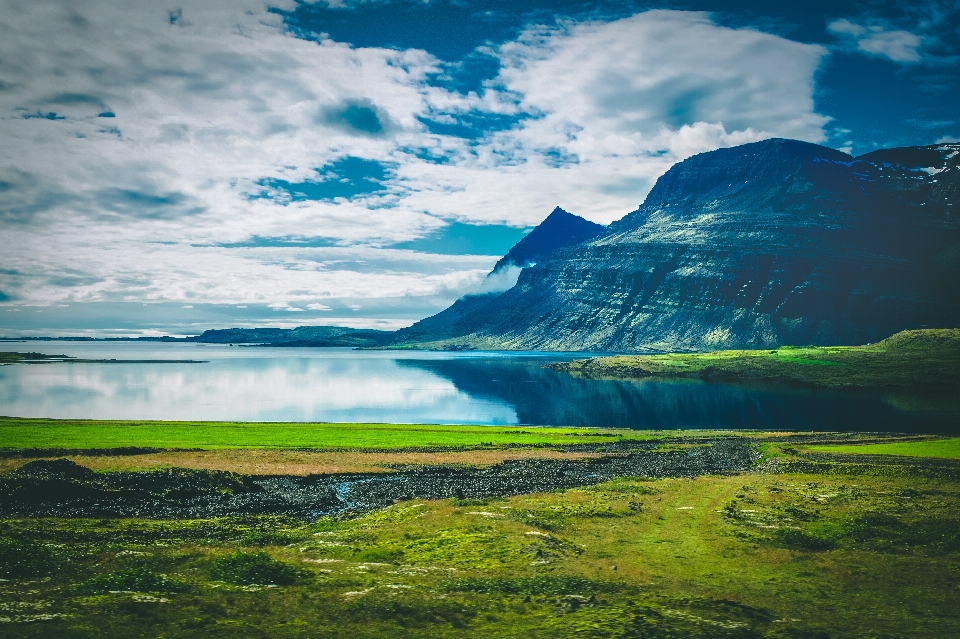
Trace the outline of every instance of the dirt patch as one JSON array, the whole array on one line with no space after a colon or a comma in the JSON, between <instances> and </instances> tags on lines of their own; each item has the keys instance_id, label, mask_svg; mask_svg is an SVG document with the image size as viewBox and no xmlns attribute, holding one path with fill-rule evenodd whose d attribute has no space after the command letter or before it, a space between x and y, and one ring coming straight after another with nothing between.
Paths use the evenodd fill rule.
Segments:
<instances>
[{"instance_id":1,"label":"dirt patch","mask_svg":"<svg viewBox=\"0 0 960 639\"><path fill-rule=\"evenodd\" d=\"M602 453L540 449L473 450L450 452L326 452L263 450L171 451L155 452L125 456L109 455L77 455L64 457L94 471L136 471L169 468L182 468L233 472L246 475L270 475L299 476L353 473L392 473L391 465L448 465L478 468L485 468L510 460L537 459L559 459L578 460L598 458ZM29 462L38 459L57 459L65 456L0 459L0 475L7 475Z\"/></svg>"}]
</instances>

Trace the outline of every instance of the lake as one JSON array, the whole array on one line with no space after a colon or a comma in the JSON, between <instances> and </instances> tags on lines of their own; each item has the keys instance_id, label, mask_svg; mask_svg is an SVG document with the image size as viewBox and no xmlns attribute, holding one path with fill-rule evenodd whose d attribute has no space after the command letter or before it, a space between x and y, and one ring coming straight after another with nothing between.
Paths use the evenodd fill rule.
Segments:
<instances>
[{"instance_id":1,"label":"lake","mask_svg":"<svg viewBox=\"0 0 960 639\"><path fill-rule=\"evenodd\" d=\"M602 426L642 429L772 429L854 431L960 432L957 402L882 393L821 391L773 387L751 387L695 381L616 381L580 379L543 368L545 364L585 356L562 353L498 352L360 351L343 348L282 348L140 342L30 342L4 342L0 350L66 355L90 359L178 359L207 360L203 363L57 363L0 366L0 415L55 418L502 424Z\"/></svg>"}]
</instances>

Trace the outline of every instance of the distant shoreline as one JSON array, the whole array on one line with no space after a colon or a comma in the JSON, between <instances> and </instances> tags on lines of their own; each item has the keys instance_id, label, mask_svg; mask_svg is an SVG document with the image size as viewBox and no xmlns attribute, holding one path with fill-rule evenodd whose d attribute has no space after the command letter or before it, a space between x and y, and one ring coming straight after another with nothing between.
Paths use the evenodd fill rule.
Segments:
<instances>
[{"instance_id":1,"label":"distant shoreline","mask_svg":"<svg viewBox=\"0 0 960 639\"><path fill-rule=\"evenodd\" d=\"M96 363L119 364L145 364L168 363L188 364L209 363L209 360L171 359L94 359L78 358L65 355L49 355L37 353L0 352L0 366L16 364L40 364L63 363Z\"/></svg>"},{"instance_id":2,"label":"distant shoreline","mask_svg":"<svg viewBox=\"0 0 960 639\"><path fill-rule=\"evenodd\" d=\"M901 332L876 344L863 346L783 347L777 349L733 350L704 353L675 353L660 355L625 355L576 360L547 365L551 369L587 378L620 379L654 378L669 379L696 379L719 382L772 382L804 387L837 389L904 388L938 391L960 388L960 329L921 329Z\"/></svg>"}]
</instances>

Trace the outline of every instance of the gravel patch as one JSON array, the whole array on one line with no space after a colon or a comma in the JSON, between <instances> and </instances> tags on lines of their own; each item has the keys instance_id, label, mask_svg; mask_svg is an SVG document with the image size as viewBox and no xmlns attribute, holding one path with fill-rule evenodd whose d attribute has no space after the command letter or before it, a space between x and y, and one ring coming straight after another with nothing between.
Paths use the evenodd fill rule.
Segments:
<instances>
[{"instance_id":1,"label":"gravel patch","mask_svg":"<svg viewBox=\"0 0 960 639\"><path fill-rule=\"evenodd\" d=\"M688 477L739 472L750 468L758 458L754 447L748 439L727 437L698 441L706 445L675 452L652 452L661 442L613 442L603 448L604 457L585 460L555 459L514 459L486 468L405 465L393 467L394 473L297 476L252 476L220 471L176 469L153 471L97 473L66 459L35 461L24 465L0 481L0 517L133 517L163 519L184 519L257 514L286 515L308 521L327 515L365 512L407 499L476 498L501 497L579 487L626 476L663 477Z\"/></svg>"}]
</instances>

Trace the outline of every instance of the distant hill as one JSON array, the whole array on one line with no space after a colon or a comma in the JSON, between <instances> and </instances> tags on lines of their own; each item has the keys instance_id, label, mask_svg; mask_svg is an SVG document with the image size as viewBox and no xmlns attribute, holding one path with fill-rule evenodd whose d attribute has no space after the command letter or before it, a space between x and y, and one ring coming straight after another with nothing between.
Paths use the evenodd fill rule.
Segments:
<instances>
[{"instance_id":1,"label":"distant hill","mask_svg":"<svg viewBox=\"0 0 960 639\"><path fill-rule=\"evenodd\" d=\"M303 326L292 329L264 328L254 328L250 329L238 328L207 330L198 336L186 338L185 341L222 344L266 344L274 346L298 347L302 346L317 347L376 347L384 344L393 336L392 332L369 329L357 329L342 327L318 326Z\"/></svg>"},{"instance_id":2,"label":"distant hill","mask_svg":"<svg viewBox=\"0 0 960 639\"><path fill-rule=\"evenodd\" d=\"M793 140L775 139L696 155L674 166L660 178L640 207L595 236L528 260L520 244L535 237L539 227L514 248L513 264L532 264L520 272L515 286L498 294L464 298L444 311L397 333L393 345L467 348L619 351L769 348L793 344L860 344L876 342L904 329L960 326L960 199L960 144L948 144L881 150L857 158L826 147Z\"/></svg>"}]
</instances>

